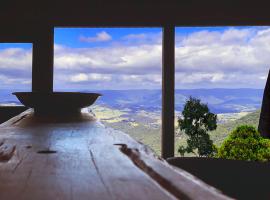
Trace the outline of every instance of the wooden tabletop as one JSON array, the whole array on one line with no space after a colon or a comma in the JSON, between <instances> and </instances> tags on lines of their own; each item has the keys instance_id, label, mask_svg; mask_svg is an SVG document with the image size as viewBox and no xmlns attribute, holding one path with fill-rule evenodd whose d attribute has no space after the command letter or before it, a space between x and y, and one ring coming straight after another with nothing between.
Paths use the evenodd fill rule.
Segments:
<instances>
[{"instance_id":1,"label":"wooden tabletop","mask_svg":"<svg viewBox=\"0 0 270 200\"><path fill-rule=\"evenodd\" d=\"M202 182L193 176L182 170L174 168L165 161L156 156L148 147L134 140L126 134L106 127L88 113L84 113L73 116L35 116L32 110L28 110L0 125L0 199L15 200L24 200L74 199L78 200L91 199L151 199L155 200L178 199L229 199L218 191Z\"/></svg>"}]
</instances>

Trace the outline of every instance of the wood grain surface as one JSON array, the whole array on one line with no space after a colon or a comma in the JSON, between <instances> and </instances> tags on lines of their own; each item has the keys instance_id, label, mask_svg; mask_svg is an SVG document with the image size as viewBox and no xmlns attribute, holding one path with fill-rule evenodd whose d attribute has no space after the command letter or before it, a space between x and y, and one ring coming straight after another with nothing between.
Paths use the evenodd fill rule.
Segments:
<instances>
[{"instance_id":1,"label":"wood grain surface","mask_svg":"<svg viewBox=\"0 0 270 200\"><path fill-rule=\"evenodd\" d=\"M34 116L32 110L28 110L0 126L0 199L22 200L51 199L145 199L163 200L168 199L229 199L213 188L205 184L183 170L173 168L166 162L158 157L146 146L134 140L124 133L105 127L97 120L87 113L76 116Z\"/></svg>"}]
</instances>

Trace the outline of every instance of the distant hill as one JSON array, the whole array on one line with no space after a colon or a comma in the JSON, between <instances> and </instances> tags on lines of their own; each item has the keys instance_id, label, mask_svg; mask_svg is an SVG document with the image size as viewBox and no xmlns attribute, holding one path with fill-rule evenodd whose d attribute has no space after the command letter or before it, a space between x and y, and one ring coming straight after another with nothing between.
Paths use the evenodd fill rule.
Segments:
<instances>
[{"instance_id":1,"label":"distant hill","mask_svg":"<svg viewBox=\"0 0 270 200\"><path fill-rule=\"evenodd\" d=\"M128 108L134 110L132 111L145 110L152 111L157 110L161 110L161 101L162 97L161 94L161 90L104 90L100 91L96 91L102 94L102 97L96 102L99 104L104 104L108 106L110 106L114 108L121 109Z\"/></svg>"},{"instance_id":2,"label":"distant hill","mask_svg":"<svg viewBox=\"0 0 270 200\"><path fill-rule=\"evenodd\" d=\"M157 154L160 154L161 132L160 113L156 112L148 112L144 111L134 113L127 110L121 110L108 108L96 105L92 108L92 112L107 126L127 133L139 141L150 146ZM217 129L215 131L209 132L210 135L215 144L219 146L233 129L240 125L245 124L256 126L257 128L260 114L260 110L257 110L238 119L232 121L228 121L218 125ZM176 126L175 154L178 155L177 150L179 145L185 144L186 140L186 135L180 132Z\"/></svg>"},{"instance_id":3,"label":"distant hill","mask_svg":"<svg viewBox=\"0 0 270 200\"><path fill-rule=\"evenodd\" d=\"M215 89L202 89L180 90L176 90L175 94L176 94L175 100L176 102L176 110L181 111L185 102L187 97L192 96L198 98L202 100L202 102L207 103L211 111L215 113L229 113L249 111L254 111L260 108L263 95L263 89L250 89L246 88L240 89L242 88L236 89L227 89L217 88Z\"/></svg>"},{"instance_id":4,"label":"distant hill","mask_svg":"<svg viewBox=\"0 0 270 200\"><path fill-rule=\"evenodd\" d=\"M183 106L187 99L191 96L198 98L202 100L202 102L207 103L211 111L215 113L226 113L245 112L249 112L254 111L260 108L263 95L263 89L250 89L246 88L242 89L226 89L218 88L216 89L179 89L175 90L175 109L182 112ZM161 110L161 105L162 95L161 90L101 90L103 91L97 91L104 95L99 99L97 103L101 105L103 104L115 108L119 109L128 108L134 111L142 110L153 111Z\"/></svg>"},{"instance_id":5,"label":"distant hill","mask_svg":"<svg viewBox=\"0 0 270 200\"><path fill-rule=\"evenodd\" d=\"M247 116L242 117L239 119L225 123L226 124L219 124L216 130L212 132L210 132L211 137L216 144L219 145L221 144L223 140L227 137L230 132L238 126L241 125L251 125L255 127L257 129L259 121L260 114L260 110L256 110L256 111L246 115Z\"/></svg>"},{"instance_id":6,"label":"distant hill","mask_svg":"<svg viewBox=\"0 0 270 200\"><path fill-rule=\"evenodd\" d=\"M100 98L99 98L95 106L91 106L90 108L106 126L117 129L129 134L136 139L148 145L160 155L161 131L160 123L161 121L161 90L103 90L94 92L99 92L104 95ZM204 102L207 103L211 111L218 114L223 113L228 113L225 115L233 116L233 114L241 112L252 112L245 116L233 121L228 121L218 125L218 129L210 133L211 137L215 143L219 146L222 142L235 127L242 124L248 124L256 126L257 128L259 119L261 102L263 94L263 89L194 89L178 90L178 88L175 92L176 110L181 111L186 100L191 96L199 98ZM15 96L10 94L14 91L20 91L15 89L13 90L0 90L0 103L19 103ZM175 147L176 152L179 145L185 143L185 135L176 134Z\"/></svg>"},{"instance_id":7,"label":"distant hill","mask_svg":"<svg viewBox=\"0 0 270 200\"><path fill-rule=\"evenodd\" d=\"M263 93L263 89L251 89L247 88L231 89L226 89L219 88L215 89L175 89L175 109L182 112L183 106L187 99L191 96L202 99L202 102L207 103L211 111L217 114L222 113L250 112L260 109ZM96 91L92 90L82 91L83 92L100 92L103 96L99 98L96 104L108 106L117 109L123 109L127 108L132 110L134 112L142 110L151 111L161 111L162 94L161 90L154 89L152 90L147 90L140 89L138 90L100 90ZM6 90L0 89L0 103L19 103L15 96L11 95L12 92L21 90L16 89L10 90Z\"/></svg>"},{"instance_id":8,"label":"distant hill","mask_svg":"<svg viewBox=\"0 0 270 200\"><path fill-rule=\"evenodd\" d=\"M13 91L6 89L0 89L0 104L6 104L11 103L20 104L20 103L16 97L17 96L12 95L12 92L19 91L21 90L11 90Z\"/></svg>"}]
</instances>

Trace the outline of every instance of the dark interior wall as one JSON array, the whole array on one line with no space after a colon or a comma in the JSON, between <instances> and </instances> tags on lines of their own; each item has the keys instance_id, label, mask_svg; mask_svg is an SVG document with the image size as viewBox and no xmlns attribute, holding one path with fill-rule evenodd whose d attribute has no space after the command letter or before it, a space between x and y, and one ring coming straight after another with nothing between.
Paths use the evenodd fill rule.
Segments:
<instances>
[{"instance_id":1,"label":"dark interior wall","mask_svg":"<svg viewBox=\"0 0 270 200\"><path fill-rule=\"evenodd\" d=\"M32 0L10 0L8 1L1 1L0 10L0 42L33 42L38 39L44 28L51 28L57 26L69 27L114 26L163 26L167 25L184 26L200 26L223 25L270 25L270 19L268 2L259 0L250 2L246 0L206 0L202 1L194 0L78 0L74 1L66 0L48 0L44 1Z\"/></svg>"},{"instance_id":2,"label":"dark interior wall","mask_svg":"<svg viewBox=\"0 0 270 200\"><path fill-rule=\"evenodd\" d=\"M239 0L206 0L202 1L194 0L78 0L74 1L66 0L48 0L44 1L32 0L10 0L8 1L1 1L0 10L0 42L32 42L38 41L45 28L50 29L56 26L71 27L119 26L163 26L167 25L182 26L200 26L223 25L270 25L270 19L268 2L260 0L255 1Z\"/></svg>"},{"instance_id":3,"label":"dark interior wall","mask_svg":"<svg viewBox=\"0 0 270 200\"><path fill-rule=\"evenodd\" d=\"M25 106L0 106L0 124L19 114L27 109Z\"/></svg>"},{"instance_id":4,"label":"dark interior wall","mask_svg":"<svg viewBox=\"0 0 270 200\"><path fill-rule=\"evenodd\" d=\"M222 159L190 157L178 157L174 158L171 158L166 161L175 166L185 170L194 175L208 184L220 190L227 195L236 199L241 200L269 200L270 194L268 181L269 183L270 176L270 163L268 162L264 163L260 162L250 161L232 160Z\"/></svg>"},{"instance_id":5,"label":"dark interior wall","mask_svg":"<svg viewBox=\"0 0 270 200\"><path fill-rule=\"evenodd\" d=\"M106 0L78 0L74 1L66 0L54 0L38 1L33 0L15 1L10 0L1 3L0 12L0 24L14 28L14 26L35 28L46 25L59 26L141 26L145 25L152 26L159 26L167 24L173 24L179 26L184 25L188 26L195 25L238 25L257 24L264 25L269 24L269 11L267 1L263 1L231 0L206 0L202 1L194 0ZM25 30L28 35L30 30Z\"/></svg>"}]
</instances>

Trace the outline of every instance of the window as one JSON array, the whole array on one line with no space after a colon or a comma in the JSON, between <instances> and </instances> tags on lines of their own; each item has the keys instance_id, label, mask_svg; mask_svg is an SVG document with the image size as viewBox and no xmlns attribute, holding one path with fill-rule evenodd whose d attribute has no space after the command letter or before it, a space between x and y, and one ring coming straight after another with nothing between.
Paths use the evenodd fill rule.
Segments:
<instances>
[{"instance_id":1,"label":"window","mask_svg":"<svg viewBox=\"0 0 270 200\"><path fill-rule=\"evenodd\" d=\"M0 83L1 81L0 90L0 100L1 98L0 105L15 105L20 104L16 97L11 92L26 91L31 91L31 87L32 65L32 44L26 43L0 43Z\"/></svg>"},{"instance_id":2,"label":"window","mask_svg":"<svg viewBox=\"0 0 270 200\"><path fill-rule=\"evenodd\" d=\"M161 131L161 72L162 48L161 44L162 36L162 28L55 28L54 67L54 91L73 91L98 92L104 95L97 101L95 105L90 107L89 111L93 113L107 126L127 133L136 139L150 146L160 155Z\"/></svg>"},{"instance_id":3,"label":"window","mask_svg":"<svg viewBox=\"0 0 270 200\"><path fill-rule=\"evenodd\" d=\"M175 149L178 156L177 149L182 145L186 146L187 135L180 131L177 122L177 117L182 117L181 114L184 104L190 96L200 99L203 103L207 104L211 112L217 114L217 129L210 132L210 137L213 141L215 145L219 147L232 130L241 125L253 125L257 130L260 110L262 101L263 91L268 73L270 61L269 55L270 51L270 27L265 27L245 26L243 27L182 27L176 28L175 57L175 64L176 68L175 77L175 104L176 128ZM195 156L191 153L186 156Z\"/></svg>"}]
</instances>

